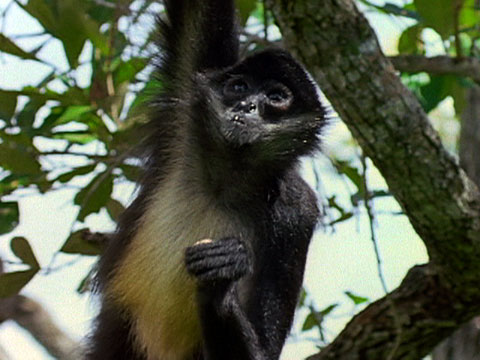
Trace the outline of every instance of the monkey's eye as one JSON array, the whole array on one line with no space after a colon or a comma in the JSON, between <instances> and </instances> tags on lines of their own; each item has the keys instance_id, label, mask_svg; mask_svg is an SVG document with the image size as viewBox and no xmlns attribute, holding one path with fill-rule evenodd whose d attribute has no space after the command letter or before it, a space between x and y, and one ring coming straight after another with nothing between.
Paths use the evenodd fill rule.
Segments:
<instances>
[{"instance_id":1,"label":"monkey's eye","mask_svg":"<svg viewBox=\"0 0 480 360\"><path fill-rule=\"evenodd\" d=\"M244 94L249 90L249 86L247 82L245 80L241 79L232 79L226 83L225 88L224 90L226 94L235 95L240 95Z\"/></svg>"},{"instance_id":2,"label":"monkey's eye","mask_svg":"<svg viewBox=\"0 0 480 360\"><path fill-rule=\"evenodd\" d=\"M269 101L274 104L278 104L286 102L289 102L292 98L292 94L290 90L286 87L282 85L281 85L273 87L266 92L266 95Z\"/></svg>"}]
</instances>

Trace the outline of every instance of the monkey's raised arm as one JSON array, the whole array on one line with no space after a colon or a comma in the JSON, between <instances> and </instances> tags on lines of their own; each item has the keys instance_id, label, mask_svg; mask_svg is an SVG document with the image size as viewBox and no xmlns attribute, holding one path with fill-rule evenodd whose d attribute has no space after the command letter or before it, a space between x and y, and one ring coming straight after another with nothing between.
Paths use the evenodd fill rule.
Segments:
<instances>
[{"instance_id":1,"label":"monkey's raised arm","mask_svg":"<svg viewBox=\"0 0 480 360\"><path fill-rule=\"evenodd\" d=\"M184 84L193 73L207 69L216 69L223 68L233 65L238 59L238 38L236 29L235 10L234 0L165 0L166 18L159 21L161 37L160 43L163 53L161 57L160 74L172 91L176 89L177 84Z\"/></svg>"}]
</instances>

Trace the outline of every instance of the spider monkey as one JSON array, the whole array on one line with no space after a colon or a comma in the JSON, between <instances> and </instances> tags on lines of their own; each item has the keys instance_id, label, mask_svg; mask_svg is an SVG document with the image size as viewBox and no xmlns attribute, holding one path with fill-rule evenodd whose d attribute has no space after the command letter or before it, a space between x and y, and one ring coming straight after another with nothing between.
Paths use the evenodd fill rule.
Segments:
<instances>
[{"instance_id":1,"label":"spider monkey","mask_svg":"<svg viewBox=\"0 0 480 360\"><path fill-rule=\"evenodd\" d=\"M98 286L101 296L101 306L86 358L91 360L278 360L291 325L302 281L308 246L319 214L315 195L298 174L299 157L310 154L318 148L320 130L325 122L324 109L319 99L317 88L304 68L283 49L267 49L240 60L234 0L164 0L166 17L159 22L161 52L157 73L162 85L151 106L151 130L145 174L138 194L119 222L117 232L99 261Z\"/></svg>"}]
</instances>

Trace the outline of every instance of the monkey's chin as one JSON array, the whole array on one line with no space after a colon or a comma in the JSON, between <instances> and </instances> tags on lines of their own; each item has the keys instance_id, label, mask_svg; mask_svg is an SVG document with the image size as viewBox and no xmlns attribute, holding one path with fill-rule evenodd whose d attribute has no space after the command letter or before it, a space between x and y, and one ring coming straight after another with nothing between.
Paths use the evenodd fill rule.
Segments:
<instances>
[{"instance_id":1,"label":"monkey's chin","mask_svg":"<svg viewBox=\"0 0 480 360\"><path fill-rule=\"evenodd\" d=\"M258 141L260 132L259 128L255 126L249 126L245 124L239 125L235 124L224 127L222 130L223 140L227 146L234 148L238 148L247 147L253 144Z\"/></svg>"}]
</instances>

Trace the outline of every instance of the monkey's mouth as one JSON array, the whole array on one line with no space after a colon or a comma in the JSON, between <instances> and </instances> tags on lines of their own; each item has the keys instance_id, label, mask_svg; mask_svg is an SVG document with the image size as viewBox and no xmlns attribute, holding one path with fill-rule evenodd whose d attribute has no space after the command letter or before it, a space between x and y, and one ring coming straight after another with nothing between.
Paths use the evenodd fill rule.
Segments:
<instances>
[{"instance_id":1,"label":"monkey's mouth","mask_svg":"<svg viewBox=\"0 0 480 360\"><path fill-rule=\"evenodd\" d=\"M237 125L244 126L246 125L246 120L244 116L236 115L234 115L231 119L232 122Z\"/></svg>"},{"instance_id":2,"label":"monkey's mouth","mask_svg":"<svg viewBox=\"0 0 480 360\"><path fill-rule=\"evenodd\" d=\"M260 125L258 117L253 115L238 113L236 114L232 114L226 119L222 123L220 130L223 136L224 141L225 141L232 146L236 147L245 145L254 142L262 131Z\"/></svg>"}]
</instances>

